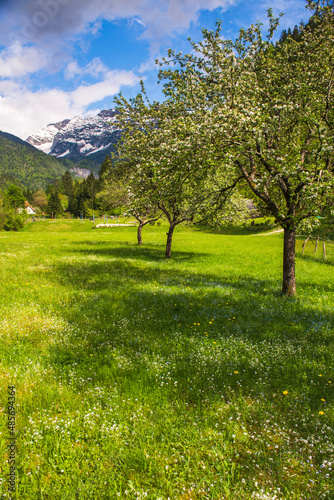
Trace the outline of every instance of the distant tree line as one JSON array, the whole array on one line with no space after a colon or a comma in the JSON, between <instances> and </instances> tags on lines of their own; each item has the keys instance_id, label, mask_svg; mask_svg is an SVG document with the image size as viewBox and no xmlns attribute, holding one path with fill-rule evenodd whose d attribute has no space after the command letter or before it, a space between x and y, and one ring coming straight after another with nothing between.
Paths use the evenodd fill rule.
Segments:
<instances>
[{"instance_id":1,"label":"distant tree line","mask_svg":"<svg viewBox=\"0 0 334 500\"><path fill-rule=\"evenodd\" d=\"M74 179L68 171L58 180L48 186L44 193L40 190L33 192L28 190L25 192L28 200L32 206L38 209L48 215L58 216L65 215L76 217L90 217L106 213L111 210L113 214L118 214L122 211L120 206L110 205L104 193L104 172L109 171L111 160L108 156L101 166L99 179L92 171L86 179Z\"/></svg>"},{"instance_id":2,"label":"distant tree line","mask_svg":"<svg viewBox=\"0 0 334 500\"><path fill-rule=\"evenodd\" d=\"M68 170L57 180L51 184L49 184L45 190L18 186L13 183L6 183L0 191L1 215L1 223L0 230L5 229L10 229L9 219L16 219L15 230L23 226L25 216L22 211L24 207L25 202L28 202L35 211L37 215L43 215L56 217L60 216L85 217L92 217L94 213L97 216L108 213L118 215L124 212L124 206L111 200L104 181L107 172L109 174L113 164L109 155L102 164L99 178L92 172L84 179L74 179ZM17 193L15 198L13 193ZM13 221L11 224L14 228Z\"/></svg>"}]
</instances>

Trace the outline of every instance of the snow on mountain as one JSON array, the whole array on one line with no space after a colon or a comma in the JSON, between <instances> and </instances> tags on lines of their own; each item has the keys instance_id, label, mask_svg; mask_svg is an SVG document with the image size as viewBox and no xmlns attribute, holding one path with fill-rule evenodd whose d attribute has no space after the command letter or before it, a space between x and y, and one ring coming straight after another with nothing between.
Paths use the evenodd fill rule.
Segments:
<instances>
[{"instance_id":1,"label":"snow on mountain","mask_svg":"<svg viewBox=\"0 0 334 500\"><path fill-rule=\"evenodd\" d=\"M28 137L25 141L47 154L49 153L52 147L53 141L55 136L58 132L58 129L53 125L48 125L46 129L42 129Z\"/></svg>"},{"instance_id":2,"label":"snow on mountain","mask_svg":"<svg viewBox=\"0 0 334 500\"><path fill-rule=\"evenodd\" d=\"M54 124L50 124L44 129L42 129L28 137L26 140L28 143L47 154L49 154L51 150L53 144L54 138L61 128L65 126L70 120L65 120Z\"/></svg>"},{"instance_id":3,"label":"snow on mountain","mask_svg":"<svg viewBox=\"0 0 334 500\"><path fill-rule=\"evenodd\" d=\"M64 154L58 155L58 158L66 157L70 152L69 150L68 150L63 153Z\"/></svg>"},{"instance_id":4,"label":"snow on mountain","mask_svg":"<svg viewBox=\"0 0 334 500\"><path fill-rule=\"evenodd\" d=\"M98 152L102 152L108 149L120 139L121 132L116 123L117 112L113 109L102 111L95 116L85 118L78 116L68 120L49 125L45 128L28 137L26 141L39 149L53 156L60 158L67 158L75 161L79 161L84 158ZM106 155L110 151L106 151Z\"/></svg>"},{"instance_id":5,"label":"snow on mountain","mask_svg":"<svg viewBox=\"0 0 334 500\"><path fill-rule=\"evenodd\" d=\"M114 143L112 143L102 146L101 147L94 150L89 151L87 154L87 156L92 155L90 154L96 153L102 151L106 149L111 145Z\"/></svg>"}]
</instances>

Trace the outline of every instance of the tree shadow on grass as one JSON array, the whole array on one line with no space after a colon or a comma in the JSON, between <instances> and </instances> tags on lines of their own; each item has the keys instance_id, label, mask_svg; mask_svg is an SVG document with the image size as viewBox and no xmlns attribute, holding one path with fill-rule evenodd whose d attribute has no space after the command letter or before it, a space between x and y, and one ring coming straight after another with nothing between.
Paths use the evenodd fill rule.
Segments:
<instances>
[{"instance_id":1,"label":"tree shadow on grass","mask_svg":"<svg viewBox=\"0 0 334 500\"><path fill-rule=\"evenodd\" d=\"M211 273L192 273L177 268L177 261L195 260L201 254L177 251L171 265L162 257L160 249L126 246L106 249L90 242L91 248L73 248L74 254L112 257L116 260L92 261L88 259L79 265L63 262L54 268L53 279L71 291L72 298L61 314L67 322L75 327L66 341L50 347L49 361L63 375L77 369L83 379L89 375L92 384L110 384L110 379L127 387L136 387L138 383L191 402L203 399L210 401L235 391L254 397L286 389L296 392L304 392L312 403L318 396L318 387L304 380L305 366L309 369L310 378L317 379L312 363L318 359L327 362L329 373L332 367L330 356L332 340L328 335L332 318L330 314L308 310L301 301L276 295L277 282L273 279L259 279L247 276L230 278ZM91 371L92 362L97 368L93 378ZM149 261L159 265L147 267ZM110 377L103 378L102 373L110 373Z\"/></svg>"},{"instance_id":2,"label":"tree shadow on grass","mask_svg":"<svg viewBox=\"0 0 334 500\"><path fill-rule=\"evenodd\" d=\"M157 245L156 248L141 246L126 242L119 246L110 247L110 241L105 242L86 242L87 246L89 244L91 248L84 248L78 247L71 250L76 253L88 256L92 255L99 256L114 257L118 259L135 259L143 261L166 262L166 259L164 253L164 247ZM172 255L172 259L174 262L185 261L189 261L210 255L210 253L190 252L176 250ZM100 247L105 244L105 249Z\"/></svg>"}]
</instances>

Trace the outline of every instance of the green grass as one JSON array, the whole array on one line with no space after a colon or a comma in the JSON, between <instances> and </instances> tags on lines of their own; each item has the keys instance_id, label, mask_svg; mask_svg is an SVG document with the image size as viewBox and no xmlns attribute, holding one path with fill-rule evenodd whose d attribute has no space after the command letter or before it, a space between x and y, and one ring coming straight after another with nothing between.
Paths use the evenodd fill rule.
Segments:
<instances>
[{"instance_id":1,"label":"green grass","mask_svg":"<svg viewBox=\"0 0 334 500\"><path fill-rule=\"evenodd\" d=\"M334 499L333 365L334 245L326 243L327 261L309 245L301 257L302 239L297 243L297 298L281 297L282 234L264 235L228 229L226 234L178 226L174 238L172 260L164 260L166 227L148 226L143 232L143 247L136 246L136 228L92 229L92 223L75 221L48 221L31 224L21 233L0 233L1 297L0 337L1 465L0 498L10 498L6 476L8 472L7 385L16 385L17 472L17 499L134 499L164 500Z\"/></svg>"}]
</instances>

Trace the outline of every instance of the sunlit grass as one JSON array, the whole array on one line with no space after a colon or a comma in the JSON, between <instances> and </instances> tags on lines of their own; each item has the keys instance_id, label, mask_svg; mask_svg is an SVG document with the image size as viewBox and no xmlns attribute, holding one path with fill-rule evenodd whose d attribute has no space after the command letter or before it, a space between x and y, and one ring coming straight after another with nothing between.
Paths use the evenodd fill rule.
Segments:
<instances>
[{"instance_id":1,"label":"sunlit grass","mask_svg":"<svg viewBox=\"0 0 334 500\"><path fill-rule=\"evenodd\" d=\"M30 225L24 232L16 234L0 233L1 296L0 347L2 475L0 494L9 499L6 479L7 407L7 386L15 384L17 408L17 499L87 499L95 498L164 499L333 499L333 309L334 301L333 278L334 248L327 242L327 261L310 246L301 257L302 241L298 241L297 273L298 297L290 299L281 296L282 234L263 236L245 231L229 230L227 234L182 227L175 232L172 260L164 260L165 227L148 226L143 233L143 248L136 245L135 228L92 229L92 223L75 221L43 222Z\"/></svg>"}]
</instances>

